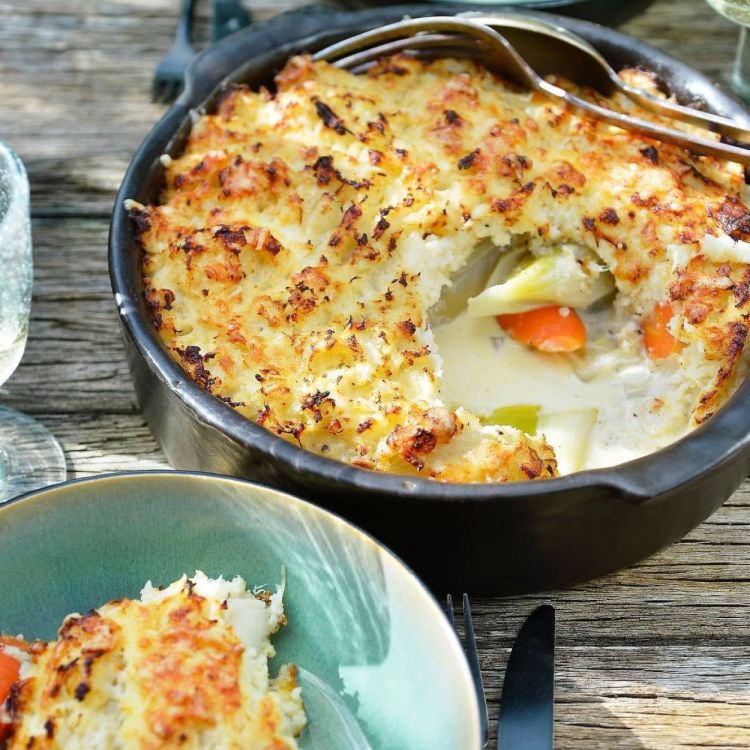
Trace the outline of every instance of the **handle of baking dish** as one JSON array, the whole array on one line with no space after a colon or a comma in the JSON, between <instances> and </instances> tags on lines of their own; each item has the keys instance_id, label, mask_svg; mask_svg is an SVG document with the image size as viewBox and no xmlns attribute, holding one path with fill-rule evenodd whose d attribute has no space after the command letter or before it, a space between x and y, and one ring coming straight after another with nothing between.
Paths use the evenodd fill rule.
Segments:
<instances>
[{"instance_id":1,"label":"handle of baking dish","mask_svg":"<svg viewBox=\"0 0 750 750\"><path fill-rule=\"evenodd\" d=\"M671 495L689 492L703 492L722 493L726 499L749 473L750 465L750 380L746 380L725 406L707 423L680 440L654 453L612 468L588 473L593 483L608 487L620 499L633 504L656 502Z\"/></svg>"}]
</instances>

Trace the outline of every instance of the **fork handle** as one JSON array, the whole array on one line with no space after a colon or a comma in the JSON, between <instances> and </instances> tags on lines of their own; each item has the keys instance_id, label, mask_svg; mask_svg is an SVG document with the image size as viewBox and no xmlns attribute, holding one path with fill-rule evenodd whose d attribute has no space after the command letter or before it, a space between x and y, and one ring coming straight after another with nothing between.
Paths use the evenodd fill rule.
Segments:
<instances>
[{"instance_id":1,"label":"fork handle","mask_svg":"<svg viewBox=\"0 0 750 750\"><path fill-rule=\"evenodd\" d=\"M191 47L192 37L193 17L196 0L181 0L181 4L175 37L175 42L183 46Z\"/></svg>"},{"instance_id":2,"label":"fork handle","mask_svg":"<svg viewBox=\"0 0 750 750\"><path fill-rule=\"evenodd\" d=\"M639 89L620 82L619 86L626 95L644 108L658 114L688 122L693 124L730 137L735 140L750 143L750 130L739 126L732 120L719 115L681 105L671 101L655 97Z\"/></svg>"},{"instance_id":3,"label":"fork handle","mask_svg":"<svg viewBox=\"0 0 750 750\"><path fill-rule=\"evenodd\" d=\"M546 93L592 115L596 118L626 130L650 137L656 140L673 144L697 153L731 161L750 166L750 149L719 142L707 140L693 134L665 127L600 106L579 97L539 77L538 86Z\"/></svg>"}]
</instances>

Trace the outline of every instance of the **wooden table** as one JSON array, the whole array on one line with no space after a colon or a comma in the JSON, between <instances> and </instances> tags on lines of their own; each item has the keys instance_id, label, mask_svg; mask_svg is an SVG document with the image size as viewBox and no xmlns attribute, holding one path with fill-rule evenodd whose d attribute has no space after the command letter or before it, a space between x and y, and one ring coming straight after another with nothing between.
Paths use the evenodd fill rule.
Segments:
<instances>
[{"instance_id":1,"label":"wooden table","mask_svg":"<svg viewBox=\"0 0 750 750\"><path fill-rule=\"evenodd\" d=\"M107 275L106 242L110 210L121 176L139 142L164 109L148 101L151 73L173 34L177 0L0 0L0 134L26 162L32 182L36 279L30 338L22 364L0 393L0 402L38 417L62 440L71 478L115 470L164 468L168 466L138 410L125 361ZM509 599L478 599L474 602L477 630L491 713L495 717L504 667L510 645L524 616L540 601L553 601L558 613L556 737L558 748L750 748L750 483L746 483L719 512L681 542L632 569L567 591ZM682 58L725 83L737 32L700 0L661 0L643 4L620 27ZM252 7L257 19L298 5L298 0L253 0Z\"/></svg>"}]
</instances>

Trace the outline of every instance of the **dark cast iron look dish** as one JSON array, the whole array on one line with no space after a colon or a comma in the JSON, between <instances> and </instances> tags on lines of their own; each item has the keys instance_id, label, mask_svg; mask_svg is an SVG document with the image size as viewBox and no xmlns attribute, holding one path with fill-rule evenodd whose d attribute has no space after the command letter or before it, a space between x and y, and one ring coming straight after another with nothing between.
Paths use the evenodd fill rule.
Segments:
<instances>
[{"instance_id":1,"label":"dark cast iron look dish","mask_svg":"<svg viewBox=\"0 0 750 750\"><path fill-rule=\"evenodd\" d=\"M223 81L243 82L255 87L269 82L291 54L317 50L346 37L409 16L444 15L467 11L466 5L404 5L353 12L338 12L314 6L288 13L240 31L206 50L187 71L184 93L147 136L132 160L116 199L109 240L110 275L136 392L145 418L174 468L209 471L249 478L290 491L344 515L383 540L435 589L507 594L562 587L630 565L679 539L711 514L733 493L750 469L750 378L745 380L724 407L702 427L657 453L610 468L591 470L545 481L502 484L445 484L423 479L367 471L303 450L255 424L194 384L167 352L150 321L143 295L140 248L123 202L128 197L144 203L156 201L163 179L160 154L179 155L190 127L190 109L211 109ZM607 28L581 21L538 13L539 18L565 26L597 47L616 69L637 64L655 72L666 87L684 103L701 102L708 109L750 127L750 114L701 74L651 46ZM508 32L507 37L540 73L556 72L574 77L575 56L559 60L522 32Z\"/></svg>"}]
</instances>

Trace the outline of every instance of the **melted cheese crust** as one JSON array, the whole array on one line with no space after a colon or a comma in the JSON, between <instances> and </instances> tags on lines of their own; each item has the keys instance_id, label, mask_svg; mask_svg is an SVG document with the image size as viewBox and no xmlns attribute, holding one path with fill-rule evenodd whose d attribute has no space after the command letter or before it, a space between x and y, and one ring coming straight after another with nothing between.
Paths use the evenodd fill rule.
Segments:
<instances>
[{"instance_id":1,"label":"melted cheese crust","mask_svg":"<svg viewBox=\"0 0 750 750\"><path fill-rule=\"evenodd\" d=\"M226 617L227 605L219 598L202 597L194 590L194 582L184 578L144 602L127 599L114 601L84 615L71 615L66 619L55 642L35 642L31 648L33 662L27 676L12 689L8 709L14 725L7 750L33 747L40 750L147 750L168 749L297 750L295 736L305 723L293 666L283 668L276 679L269 679L266 660L274 651L267 639L257 650L246 647Z\"/></svg>"},{"instance_id":2,"label":"melted cheese crust","mask_svg":"<svg viewBox=\"0 0 750 750\"><path fill-rule=\"evenodd\" d=\"M267 429L305 448L365 468L464 482L545 478L557 474L554 453L543 437L527 436L511 428L486 427L464 409L448 410L438 399L441 365L426 316L444 287L482 241L502 246L519 234L552 245L566 241L590 248L608 265L636 320L649 315L657 304L670 300L676 313L670 327L685 348L669 359L686 373L678 395L696 424L710 418L736 382L747 332L750 268L735 256L750 234L750 213L742 201L743 179L740 167L642 138L593 120L540 95L517 91L474 63L463 60L419 61L403 56L383 60L361 77L303 57L292 58L277 78L277 92L228 89L216 113L197 117L182 156L165 160L166 184L159 206L128 204L143 246L146 295L159 336L195 382ZM722 253L704 254L705 235L728 243ZM626 70L630 83L657 90L648 75ZM631 111L631 103L614 98L608 106Z\"/></svg>"}]
</instances>

